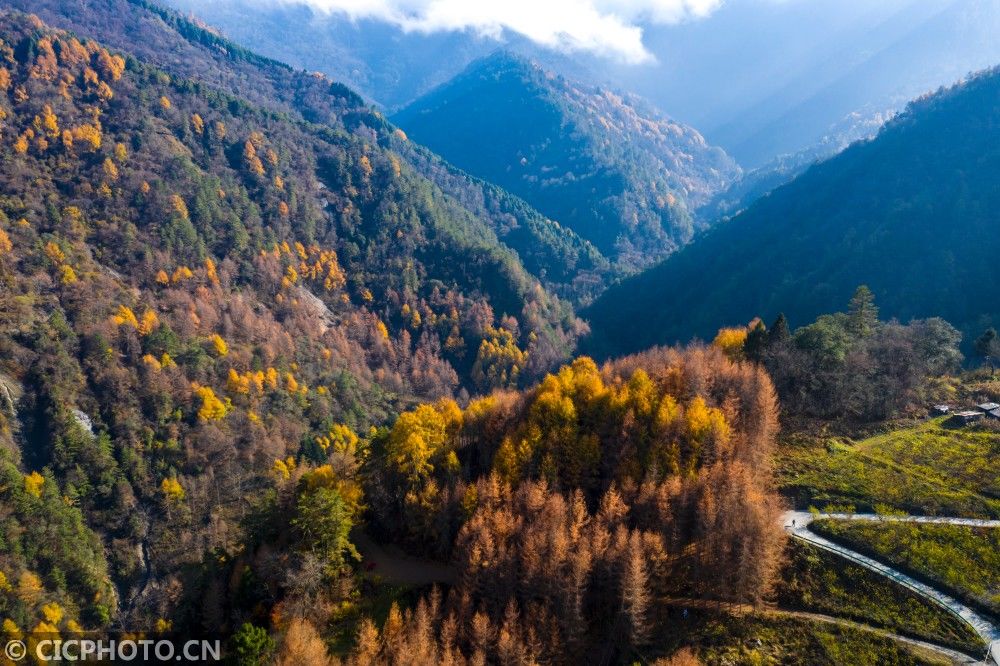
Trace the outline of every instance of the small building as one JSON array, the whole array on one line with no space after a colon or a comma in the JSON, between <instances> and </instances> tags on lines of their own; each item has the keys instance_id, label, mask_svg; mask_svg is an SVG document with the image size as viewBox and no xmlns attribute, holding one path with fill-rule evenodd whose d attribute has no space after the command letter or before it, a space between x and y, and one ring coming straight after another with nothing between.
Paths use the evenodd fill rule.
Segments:
<instances>
[{"instance_id":1,"label":"small building","mask_svg":"<svg viewBox=\"0 0 1000 666\"><path fill-rule=\"evenodd\" d=\"M972 410L966 410L955 413L953 420L960 425L968 425L979 420L984 416L984 412Z\"/></svg>"},{"instance_id":2,"label":"small building","mask_svg":"<svg viewBox=\"0 0 1000 666\"><path fill-rule=\"evenodd\" d=\"M989 411L986 414L986 416L993 419L1000 420L1000 408Z\"/></svg>"},{"instance_id":3,"label":"small building","mask_svg":"<svg viewBox=\"0 0 1000 666\"><path fill-rule=\"evenodd\" d=\"M945 404L934 405L931 409L931 414L935 416L942 416L950 414L950 406Z\"/></svg>"},{"instance_id":4,"label":"small building","mask_svg":"<svg viewBox=\"0 0 1000 666\"><path fill-rule=\"evenodd\" d=\"M985 413L998 409L1000 409L1000 404L993 402L988 402L977 405L977 408Z\"/></svg>"}]
</instances>

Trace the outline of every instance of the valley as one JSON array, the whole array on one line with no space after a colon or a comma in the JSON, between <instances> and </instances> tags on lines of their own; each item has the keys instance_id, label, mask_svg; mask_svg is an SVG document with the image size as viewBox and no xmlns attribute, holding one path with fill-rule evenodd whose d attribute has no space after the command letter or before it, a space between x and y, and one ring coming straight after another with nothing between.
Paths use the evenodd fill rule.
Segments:
<instances>
[{"instance_id":1,"label":"valley","mask_svg":"<svg viewBox=\"0 0 1000 666\"><path fill-rule=\"evenodd\" d=\"M764 91L741 127L729 126L746 164L647 100L588 74L602 53L575 42L577 22L552 46L496 17L499 33L473 34L480 18L449 14L459 27L402 28L431 10L368 15L349 28L339 7L281 47L290 55L329 38L330 52L312 56L368 90L257 53L296 31L287 16L320 19L314 6L245 7L252 35L280 22L266 39L235 42L203 18L147 0L0 0L0 635L31 650L44 638L210 638L222 646L221 662L238 666L632 664L661 666L967 664L1000 659L1000 399L996 229L1000 72L989 68L911 101L901 113L860 114L816 144L804 145L817 120L802 115L781 142L769 137ZM862 39L850 7L836 31L866 44L889 31L902 39L835 82L788 75L801 106L833 95L837 105L884 100L884 90L853 84L897 72L902 87L922 77L887 62L923 42L934 66L935 34L977 34L952 4L931 13L949 24L931 32L919 11L899 0L899 10L869 9L887 23ZM675 18L588 5L593 20L626 26L614 49L722 24L750 7L685 9ZM803 0L767 9L795 22ZM371 99L373 89L397 96L391 112ZM421 78L391 81L395 59ZM816 43L800 67L813 66L827 47ZM361 33L384 37L363 48L349 41ZM774 45L800 53L806 37ZM508 48L486 48L510 32Z\"/></svg>"}]
</instances>

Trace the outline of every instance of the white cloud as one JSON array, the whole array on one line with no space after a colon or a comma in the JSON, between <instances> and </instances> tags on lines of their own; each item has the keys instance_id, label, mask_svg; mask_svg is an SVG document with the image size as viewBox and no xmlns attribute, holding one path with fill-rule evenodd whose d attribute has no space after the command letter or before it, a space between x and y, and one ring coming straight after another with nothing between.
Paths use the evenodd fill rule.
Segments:
<instances>
[{"instance_id":1,"label":"white cloud","mask_svg":"<svg viewBox=\"0 0 1000 666\"><path fill-rule=\"evenodd\" d=\"M283 2L303 2L323 11L345 14L354 19L365 18L382 20L397 25L404 30L422 32L470 30L499 39L506 29L521 34L544 46L566 51L590 51L632 63L642 63L653 58L642 43L642 25L652 23L673 23L687 19L707 16L724 0L279 0Z\"/></svg>"}]
</instances>

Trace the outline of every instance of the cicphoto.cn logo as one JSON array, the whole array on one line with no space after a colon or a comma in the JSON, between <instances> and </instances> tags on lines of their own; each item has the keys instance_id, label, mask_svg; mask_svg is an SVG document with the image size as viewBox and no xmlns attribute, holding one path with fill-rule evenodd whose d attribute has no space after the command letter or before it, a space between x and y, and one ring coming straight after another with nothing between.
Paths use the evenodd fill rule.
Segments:
<instances>
[{"instance_id":1,"label":"cicphoto.cn logo","mask_svg":"<svg viewBox=\"0 0 1000 666\"><path fill-rule=\"evenodd\" d=\"M217 640L187 640L131 638L62 638L51 636L38 637L29 636L22 640L8 640L4 646L3 655L12 662L39 663L62 662L87 662L151 664L160 663L220 663L222 657L221 642Z\"/></svg>"}]
</instances>

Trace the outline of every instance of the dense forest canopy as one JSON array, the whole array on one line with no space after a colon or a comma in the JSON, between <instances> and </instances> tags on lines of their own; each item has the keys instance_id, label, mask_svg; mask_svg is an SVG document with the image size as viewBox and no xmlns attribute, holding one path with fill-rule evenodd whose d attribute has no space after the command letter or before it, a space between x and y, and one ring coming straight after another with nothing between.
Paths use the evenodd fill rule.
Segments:
<instances>
[{"instance_id":1,"label":"dense forest canopy","mask_svg":"<svg viewBox=\"0 0 1000 666\"><path fill-rule=\"evenodd\" d=\"M758 366L729 360L719 348L694 347L686 350L658 349L599 367L583 356L527 391L498 393L472 401L464 410L448 400L418 407L372 438L363 474L373 525L396 541L454 561L459 581L443 602L433 598L403 625L401 642L387 641L380 654L391 664L413 650L432 655L453 654L475 662L486 654L552 663L570 663L601 650L625 654L645 644L665 620L661 597L692 597L738 602L757 602L766 597L774 582L785 536L778 525L779 502L772 488L769 461L777 429L777 403L771 382ZM427 614L444 621L440 634L419 624Z\"/></svg>"},{"instance_id":2,"label":"dense forest canopy","mask_svg":"<svg viewBox=\"0 0 1000 666\"><path fill-rule=\"evenodd\" d=\"M579 194L593 205L586 225L549 210L532 193L477 179L417 143L342 85L263 57L147 0L10 0L0 12L0 430L0 631L5 638L121 632L218 636L237 664L551 664L651 662L687 643L687 610L758 607L778 597L787 538L774 470L780 420L826 428L860 428L924 410L929 400L956 390L946 377L962 364L961 331L931 314L902 323L890 317L950 303L962 328L990 323L988 307L943 297L958 285L992 278L987 225L992 146L976 153L957 127L989 134L995 123L975 110L996 100L996 73L918 103L877 138L805 174L653 271L614 288L593 307L595 357L578 353L589 326L577 313L619 275L688 241L694 229L686 207L729 179L735 166L689 129L645 112L636 100L580 87L506 55L479 65L456 82L534 90L551 124L528 127L566 140L525 157L532 183ZM829 306L854 274L848 260L804 304L788 265L830 265L799 253L807 239L831 239L835 228L851 233L822 249L842 258L854 247L885 275ZM901 295L900 260L934 271L948 262L947 245L931 244L920 261L898 238L904 218L925 242L931 215L962 217L941 235L973 260L917 294ZM759 260L737 261L761 237L773 244L757 252L780 284L769 301L739 288L714 301L731 279L756 290ZM789 203L810 187L810 202L841 191L858 211L858 222ZM613 358L618 351L694 334L715 338ZM946 157L968 169L912 192ZM1000 357L1000 338L991 327L973 345L986 360ZM891 207L859 184L870 171L894 196ZM553 155L583 170L543 178ZM698 664L688 649L663 664ZM726 275L711 252L736 262ZM616 186L598 191L583 173ZM787 235L767 237L766 218ZM689 282L658 282L666 270ZM889 156L911 160L890 173ZM900 258L875 261L887 247ZM949 153L934 132L957 144Z\"/></svg>"},{"instance_id":3,"label":"dense forest canopy","mask_svg":"<svg viewBox=\"0 0 1000 666\"><path fill-rule=\"evenodd\" d=\"M546 291L484 220L436 187L396 153L363 133L309 123L174 76L72 34L51 29L34 17L6 12L0 19L3 197L0 201L0 380L20 400L3 406L0 435L10 461L22 460L28 472L17 520L27 520L61 492L73 501L51 516L73 539L64 555L43 556L27 531L5 576L34 576L66 611L64 618L97 627L124 616L155 619L177 611L180 572L212 549L233 547L253 492L267 482L274 461L305 455L318 459L414 401L527 382L567 356L582 328L568 303ZM80 524L80 511L109 548L95 550L91 533ZM99 588L101 601L72 595Z\"/></svg>"},{"instance_id":4,"label":"dense forest canopy","mask_svg":"<svg viewBox=\"0 0 1000 666\"><path fill-rule=\"evenodd\" d=\"M223 38L217 32L148 0L99 0L95 2L48 0L4 0L2 5L37 14L51 25L97 39L109 47L132 55L175 76L196 81L252 103L259 108L285 113L295 118L341 130L391 150L446 194L490 227L508 247L519 253L526 267L551 290L573 301L593 298L606 281L607 261L588 243L503 190L462 173L408 139L345 85L313 72L298 71Z\"/></svg>"},{"instance_id":5,"label":"dense forest canopy","mask_svg":"<svg viewBox=\"0 0 1000 666\"><path fill-rule=\"evenodd\" d=\"M733 359L753 361L765 368L774 382L785 412L829 419L842 418L856 422L874 422L907 413L922 413L936 390L934 380L958 371L963 361L960 332L943 319L914 320L905 325L892 321L881 321L872 292L863 284L854 293L846 311L822 315L812 323L791 331L784 315L780 314L769 327L757 318L744 327L721 328L712 343Z\"/></svg>"}]
</instances>

